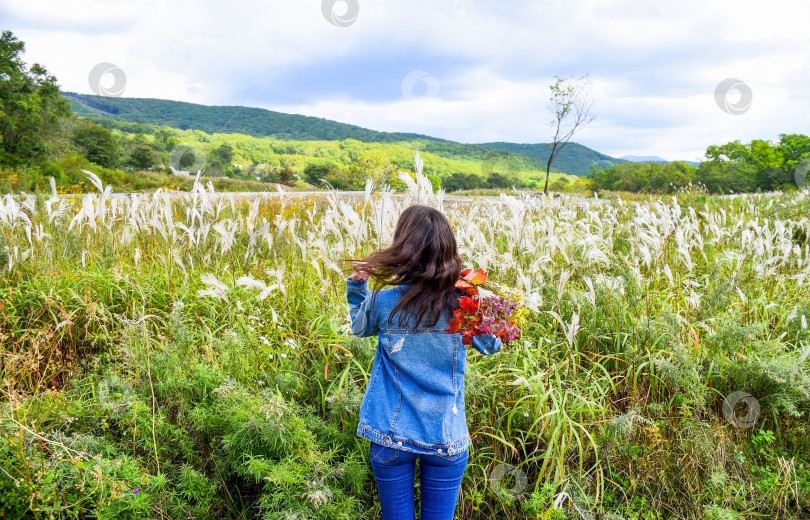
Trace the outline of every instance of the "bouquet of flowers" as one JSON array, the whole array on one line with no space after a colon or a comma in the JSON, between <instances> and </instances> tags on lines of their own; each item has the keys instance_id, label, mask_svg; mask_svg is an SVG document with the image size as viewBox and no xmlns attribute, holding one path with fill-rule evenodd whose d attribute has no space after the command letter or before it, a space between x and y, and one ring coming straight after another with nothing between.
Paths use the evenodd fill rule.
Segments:
<instances>
[{"instance_id":1,"label":"bouquet of flowers","mask_svg":"<svg viewBox=\"0 0 810 520\"><path fill-rule=\"evenodd\" d=\"M523 298L520 292L491 282L486 282L487 273L480 269L476 271L465 269L456 283L456 287L465 291L466 295L459 298L460 308L453 312L454 316L449 322L449 327L444 331L462 334L462 343L468 345L472 343L474 336L486 334L498 337L505 343L517 339L521 329L515 323L519 321L522 309L518 309Z\"/></svg>"}]
</instances>

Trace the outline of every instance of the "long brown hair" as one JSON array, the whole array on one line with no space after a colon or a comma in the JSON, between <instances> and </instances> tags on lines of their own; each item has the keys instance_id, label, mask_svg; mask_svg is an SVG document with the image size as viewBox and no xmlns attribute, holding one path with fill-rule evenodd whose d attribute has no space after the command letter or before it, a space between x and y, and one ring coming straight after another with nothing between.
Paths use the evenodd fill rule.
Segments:
<instances>
[{"instance_id":1,"label":"long brown hair","mask_svg":"<svg viewBox=\"0 0 810 520\"><path fill-rule=\"evenodd\" d=\"M357 269L365 272L382 287L410 284L400 298L388 320L392 324L393 314L400 313L398 326L403 327L410 317L415 318L413 327L418 327L426 319L424 326L433 327L443 315L458 306L458 295L455 284L463 268L463 262L458 253L457 243L448 219L439 211L429 206L413 205L404 210L398 220L392 244L388 248L375 252L363 259L350 260Z\"/></svg>"}]
</instances>

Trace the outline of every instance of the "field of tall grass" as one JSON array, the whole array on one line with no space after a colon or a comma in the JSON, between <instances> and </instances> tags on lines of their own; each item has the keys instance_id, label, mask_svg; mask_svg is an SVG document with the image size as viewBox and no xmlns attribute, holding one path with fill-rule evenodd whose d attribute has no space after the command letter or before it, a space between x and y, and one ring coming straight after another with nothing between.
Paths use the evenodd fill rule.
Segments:
<instances>
[{"instance_id":1,"label":"field of tall grass","mask_svg":"<svg viewBox=\"0 0 810 520\"><path fill-rule=\"evenodd\" d=\"M0 343L2 347L2 399L0 403L0 518L52 518L347 519L380 517L366 441L355 436L358 411L375 351L374 342L349 335L341 258L362 256L388 242L400 211L412 202L439 206L453 223L466 264L488 270L492 280L522 289L531 315L520 339L489 358L470 352L466 377L466 411L472 443L457 513L460 519L643 518L797 518L810 511L810 331L806 330L810 309L810 192L714 197L696 190L641 200L505 195L466 202L447 201L419 174L403 196L369 186L357 199L260 197L244 200L196 182L191 192L168 199L161 192L110 198L111 188L92 176L98 194L4 197L0 206Z\"/></svg>"}]
</instances>

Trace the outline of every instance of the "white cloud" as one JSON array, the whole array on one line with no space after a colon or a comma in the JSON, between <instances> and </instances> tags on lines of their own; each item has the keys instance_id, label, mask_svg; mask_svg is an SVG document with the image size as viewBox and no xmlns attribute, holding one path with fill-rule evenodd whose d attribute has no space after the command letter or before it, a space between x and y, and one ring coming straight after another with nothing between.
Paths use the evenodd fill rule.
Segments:
<instances>
[{"instance_id":1,"label":"white cloud","mask_svg":"<svg viewBox=\"0 0 810 520\"><path fill-rule=\"evenodd\" d=\"M607 154L660 155L669 159L696 159L708 145L733 139L776 138L780 132L810 133L807 123L799 117L810 109L809 42L805 26L810 17L810 4L776 0L767 6L751 1L681 1L593 0L580 2L515 0L495 3L478 0L427 1L361 0L358 20L349 27L335 27L322 16L320 0L250 2L246 0L186 2L150 0L139 2L103 2L99 0L0 0L0 20L27 44L27 61L42 63L58 77L63 89L89 93L88 72L98 62L112 62L127 74L126 96L167 98L209 104L241 104L324 117L381 130L416 132L466 142L494 141L539 142L549 140L547 98L552 76L591 73L599 118L574 139ZM749 111L737 117L725 113L714 102L714 89L722 79L736 77L750 85L754 97ZM411 70L423 70L434 76L440 88L436 98L409 100L402 96L399 83Z\"/></svg>"}]
</instances>

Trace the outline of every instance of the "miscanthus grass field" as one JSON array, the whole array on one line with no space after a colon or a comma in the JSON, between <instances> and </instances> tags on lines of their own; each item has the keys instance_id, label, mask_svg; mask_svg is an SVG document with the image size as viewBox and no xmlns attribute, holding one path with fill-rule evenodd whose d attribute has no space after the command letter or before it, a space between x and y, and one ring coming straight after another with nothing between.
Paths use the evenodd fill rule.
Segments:
<instances>
[{"instance_id":1,"label":"miscanthus grass field","mask_svg":"<svg viewBox=\"0 0 810 520\"><path fill-rule=\"evenodd\" d=\"M520 193L476 200L448 200L419 175L403 195L368 187L363 196L298 198L220 194L198 182L190 193L116 196L94 176L98 194L5 197L0 205L0 335L2 347L2 398L0 402L0 518L354 519L380 517L366 441L356 437L357 414L377 344L349 335L341 259L366 254L388 242L401 209L415 202L441 207L453 224L466 265L487 270L492 280L522 290L528 315L520 338L489 358L469 350L465 403L472 444L457 513L459 519L799 518L810 513L810 331L806 328L810 312L810 192L712 197L696 190L665 197L547 199Z\"/></svg>"}]
</instances>

